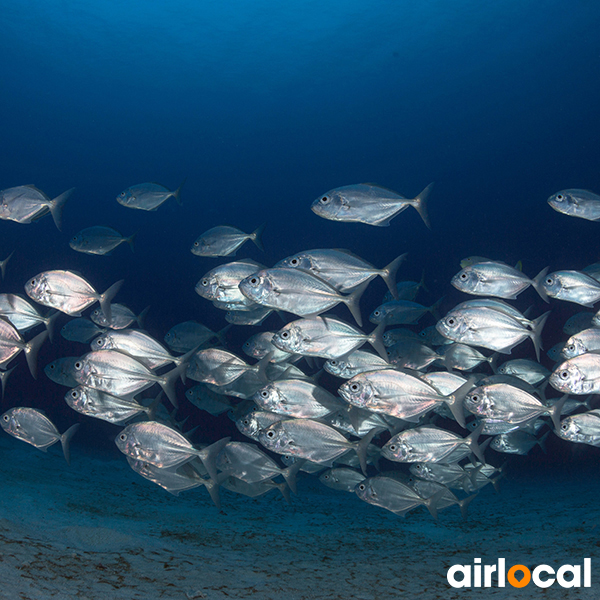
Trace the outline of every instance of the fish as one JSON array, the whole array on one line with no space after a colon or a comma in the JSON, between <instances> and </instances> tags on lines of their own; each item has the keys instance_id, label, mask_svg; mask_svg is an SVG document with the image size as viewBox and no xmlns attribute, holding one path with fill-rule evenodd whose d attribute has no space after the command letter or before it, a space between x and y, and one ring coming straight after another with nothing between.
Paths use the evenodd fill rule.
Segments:
<instances>
[{"instance_id":1,"label":"fish","mask_svg":"<svg viewBox=\"0 0 600 600\"><path fill-rule=\"evenodd\" d=\"M480 419L498 420L510 424L523 424L543 415L548 415L552 418L554 425L558 430L562 407L566 398L550 407L544 405L537 398L521 389L504 383L496 383L489 385L480 385L468 393L464 400L464 407Z\"/></svg>"},{"instance_id":2,"label":"fish","mask_svg":"<svg viewBox=\"0 0 600 600\"><path fill-rule=\"evenodd\" d=\"M379 275L383 279L393 297L397 298L398 292L395 283L395 279L398 268L407 258L407 253L400 255L385 267L381 269L377 269L371 264L347 250L327 249L314 249L300 252L277 262L274 268L295 268L307 271L329 283L341 293L349 293L365 281L370 280Z\"/></svg>"},{"instance_id":3,"label":"fish","mask_svg":"<svg viewBox=\"0 0 600 600\"><path fill-rule=\"evenodd\" d=\"M532 340L538 361L541 347L541 333L544 325L549 315L549 311L545 313L533 321L526 321L527 325L504 312L483 306L457 308L453 309L442 319L437 323L436 327L439 333L453 341L469 345L479 346L507 354L516 346L528 338Z\"/></svg>"},{"instance_id":4,"label":"fish","mask_svg":"<svg viewBox=\"0 0 600 600\"><path fill-rule=\"evenodd\" d=\"M311 210L319 216L329 220L347 222L358 222L381 227L389 226L391 220L400 213L410 206L416 209L426 226L431 229L427 208L428 199L434 183L427 186L419 195L412 199L408 199L393 191L381 186L369 184L359 184L344 186L330 190L315 200L311 206Z\"/></svg>"},{"instance_id":5,"label":"fish","mask_svg":"<svg viewBox=\"0 0 600 600\"><path fill-rule=\"evenodd\" d=\"M472 453L484 464L483 451L487 445L487 440L480 446L477 441L483 426L482 424L466 438L462 438L456 434L431 425L424 425L398 433L392 437L383 447L381 451L383 457L396 462L432 462L455 463Z\"/></svg>"},{"instance_id":6,"label":"fish","mask_svg":"<svg viewBox=\"0 0 600 600\"><path fill-rule=\"evenodd\" d=\"M0 219L10 220L23 224L29 224L50 213L58 230L61 231L62 221L62 213L66 203L76 188L70 188L52 200L42 191L32 185L25 185L6 189L0 191Z\"/></svg>"},{"instance_id":7,"label":"fish","mask_svg":"<svg viewBox=\"0 0 600 600\"><path fill-rule=\"evenodd\" d=\"M530 433L522 430L517 430L497 435L492 440L489 447L499 452L508 454L525 455L529 453L536 445L540 446L545 453L545 441L550 432L549 431L539 439Z\"/></svg>"},{"instance_id":8,"label":"fish","mask_svg":"<svg viewBox=\"0 0 600 600\"><path fill-rule=\"evenodd\" d=\"M596 446L600 446L600 409L596 409L588 412L567 417L561 421L560 427L556 431L557 435L564 440L576 443L581 443Z\"/></svg>"},{"instance_id":9,"label":"fish","mask_svg":"<svg viewBox=\"0 0 600 600\"><path fill-rule=\"evenodd\" d=\"M563 333L571 336L591 327L598 326L594 322L594 317L596 313L590 312L579 312L567 319L563 326Z\"/></svg>"},{"instance_id":10,"label":"fish","mask_svg":"<svg viewBox=\"0 0 600 600\"><path fill-rule=\"evenodd\" d=\"M504 375L511 375L523 380L532 385L536 385L547 379L551 372L540 364L529 359L514 359L504 363L497 368L497 373Z\"/></svg>"},{"instance_id":11,"label":"fish","mask_svg":"<svg viewBox=\"0 0 600 600\"><path fill-rule=\"evenodd\" d=\"M12 323L14 327L22 333L30 330L42 323L44 324L48 332L50 339L52 342L55 322L60 315L60 312L52 311L46 316L42 316L36 308L21 296L13 294L0 294L0 316L2 316Z\"/></svg>"},{"instance_id":12,"label":"fish","mask_svg":"<svg viewBox=\"0 0 600 600\"><path fill-rule=\"evenodd\" d=\"M600 393L600 353L589 352L569 359L557 365L549 378L549 382L552 387L557 390L564 393L578 395Z\"/></svg>"},{"instance_id":13,"label":"fish","mask_svg":"<svg viewBox=\"0 0 600 600\"><path fill-rule=\"evenodd\" d=\"M58 384L71 388L75 387L79 384L75 378L75 364L79 361L81 357L72 357L68 356L59 358L46 365L44 372L49 379Z\"/></svg>"},{"instance_id":14,"label":"fish","mask_svg":"<svg viewBox=\"0 0 600 600\"><path fill-rule=\"evenodd\" d=\"M174 386L175 380L185 373L188 364L182 363L164 375L157 375L136 359L115 350L102 350L87 353L78 361L74 363L74 377L77 383L117 396L129 397L150 387L155 383L159 384L175 408L178 407Z\"/></svg>"},{"instance_id":15,"label":"fish","mask_svg":"<svg viewBox=\"0 0 600 600\"><path fill-rule=\"evenodd\" d=\"M143 413L147 415L149 420L154 420L157 405L161 398L161 395L148 407L139 404L136 400L123 398L95 389L80 385L66 392L64 397L66 404L74 410L82 414L113 423L119 424Z\"/></svg>"},{"instance_id":16,"label":"fish","mask_svg":"<svg viewBox=\"0 0 600 600\"><path fill-rule=\"evenodd\" d=\"M390 368L396 368L379 356L372 353L361 350L355 350L350 353L339 358L332 358L326 361L323 367L325 371L335 376L345 379L349 379L360 373Z\"/></svg>"},{"instance_id":17,"label":"fish","mask_svg":"<svg viewBox=\"0 0 600 600\"><path fill-rule=\"evenodd\" d=\"M115 443L121 452L132 459L141 460L160 468L172 468L187 462L195 457L199 458L213 480L217 481L217 474L215 464L216 457L229 440L231 438L226 437L200 450L196 449L181 433L171 427L155 421L148 421L128 425L115 437Z\"/></svg>"},{"instance_id":18,"label":"fish","mask_svg":"<svg viewBox=\"0 0 600 600\"><path fill-rule=\"evenodd\" d=\"M63 326L61 330L61 336L66 340L84 343L89 343L92 339L100 334L104 333L108 330L99 326L87 318L80 317L78 318L72 319Z\"/></svg>"},{"instance_id":19,"label":"fish","mask_svg":"<svg viewBox=\"0 0 600 600\"><path fill-rule=\"evenodd\" d=\"M590 352L600 352L600 328L591 327L593 328L586 329L570 337L566 342L561 353L563 357L568 359Z\"/></svg>"},{"instance_id":20,"label":"fish","mask_svg":"<svg viewBox=\"0 0 600 600\"><path fill-rule=\"evenodd\" d=\"M546 275L542 283L546 293L550 297L575 303L588 307L592 307L600 298L600 282L583 272L574 270L563 270L554 272Z\"/></svg>"},{"instance_id":21,"label":"fish","mask_svg":"<svg viewBox=\"0 0 600 600\"><path fill-rule=\"evenodd\" d=\"M387 348L387 357L390 364L400 368L419 370L423 370L433 363L442 360L442 355L435 351L425 344L417 340L400 340L393 345Z\"/></svg>"},{"instance_id":22,"label":"fish","mask_svg":"<svg viewBox=\"0 0 600 600\"><path fill-rule=\"evenodd\" d=\"M495 353L486 357L475 349L467 345L455 342L440 347L438 351L438 357L440 361L448 370L455 369L469 371L484 363L489 363L493 370L497 354Z\"/></svg>"},{"instance_id":23,"label":"fish","mask_svg":"<svg viewBox=\"0 0 600 600\"><path fill-rule=\"evenodd\" d=\"M309 419L288 419L275 422L259 433L259 442L269 450L279 454L286 454L331 466L332 461L350 450L354 450L358 455L362 470L366 473L366 450L373 436L380 430L375 428L358 442L349 442L346 437L333 428L315 420Z\"/></svg>"},{"instance_id":24,"label":"fish","mask_svg":"<svg viewBox=\"0 0 600 600\"><path fill-rule=\"evenodd\" d=\"M217 257L234 256L239 248L247 241L251 240L261 251L265 251L262 242L262 235L265 225L263 224L251 233L247 234L237 228L229 226L219 226L211 228L200 235L194 242L191 248L192 254L205 257Z\"/></svg>"},{"instance_id":25,"label":"fish","mask_svg":"<svg viewBox=\"0 0 600 600\"><path fill-rule=\"evenodd\" d=\"M207 348L194 353L189 362L186 373L189 378L202 383L209 383L219 386L230 384L247 372L255 372L264 384L267 380L265 371L271 357L270 353L266 355L257 364L249 365L232 353L218 348Z\"/></svg>"},{"instance_id":26,"label":"fish","mask_svg":"<svg viewBox=\"0 0 600 600\"><path fill-rule=\"evenodd\" d=\"M292 379L283 379L275 382L271 382L254 394L252 398L261 410L287 415L288 417L317 419L344 408L344 403L322 387L306 380Z\"/></svg>"},{"instance_id":27,"label":"fish","mask_svg":"<svg viewBox=\"0 0 600 600\"><path fill-rule=\"evenodd\" d=\"M274 334L271 341L276 348L289 353L330 359L344 357L361 347L367 342L371 344L383 360L387 362L387 354L381 339L384 325L380 325L370 334L366 334L349 324L335 317L323 316L294 320Z\"/></svg>"},{"instance_id":28,"label":"fish","mask_svg":"<svg viewBox=\"0 0 600 600\"><path fill-rule=\"evenodd\" d=\"M426 307L412 301L404 300L392 300L382 304L373 311L369 317L369 321L374 324L384 323L388 326L396 324L412 324L417 322L422 316L428 312L438 319L437 312L443 297L430 307Z\"/></svg>"},{"instance_id":29,"label":"fish","mask_svg":"<svg viewBox=\"0 0 600 600\"><path fill-rule=\"evenodd\" d=\"M354 493L356 486L360 483L365 480L364 475L354 469L343 467L334 468L328 469L319 476L319 480L326 486L332 489L345 492Z\"/></svg>"},{"instance_id":30,"label":"fish","mask_svg":"<svg viewBox=\"0 0 600 600\"><path fill-rule=\"evenodd\" d=\"M70 465L70 441L80 425L76 423L70 427L61 435L53 423L40 411L33 408L17 407L7 410L0 418L0 424L3 430L14 437L32 445L46 453L47 448L60 441L66 462Z\"/></svg>"},{"instance_id":31,"label":"fish","mask_svg":"<svg viewBox=\"0 0 600 600\"><path fill-rule=\"evenodd\" d=\"M185 353L192 349L197 348L215 338L222 340L225 333L229 328L229 325L219 332L214 332L198 321L185 321L174 326L165 334L164 341L172 351Z\"/></svg>"},{"instance_id":32,"label":"fish","mask_svg":"<svg viewBox=\"0 0 600 600\"><path fill-rule=\"evenodd\" d=\"M110 302L121 288L123 280L118 281L101 294L96 291L93 286L82 277L72 272L63 270L53 270L43 272L28 280L25 286L25 291L30 298L42 305L56 309L71 316L81 316L81 312L98 301L102 310L110 319L111 313Z\"/></svg>"},{"instance_id":33,"label":"fish","mask_svg":"<svg viewBox=\"0 0 600 600\"><path fill-rule=\"evenodd\" d=\"M466 293L476 295L498 297L506 299L516 299L518 295L532 285L543 300L548 301L542 282L548 271L548 267L539 272L533 279L528 278L519 270L497 261L488 261L470 265L464 268L451 279L451 284L457 289Z\"/></svg>"},{"instance_id":34,"label":"fish","mask_svg":"<svg viewBox=\"0 0 600 600\"><path fill-rule=\"evenodd\" d=\"M24 340L18 331L7 319L0 317L0 367L5 368L12 359L22 351L24 352L30 372L33 378L37 380L37 357L39 350L48 336L48 331L44 331L36 336L28 342Z\"/></svg>"},{"instance_id":35,"label":"fish","mask_svg":"<svg viewBox=\"0 0 600 600\"><path fill-rule=\"evenodd\" d=\"M600 219L600 196L590 191L581 189L566 189L558 192L549 197L547 202L557 212L570 216L592 221L596 221Z\"/></svg>"},{"instance_id":36,"label":"fish","mask_svg":"<svg viewBox=\"0 0 600 600\"><path fill-rule=\"evenodd\" d=\"M134 251L134 241L136 232L127 238L114 229L109 227L101 226L92 226L84 229L75 234L68 243L72 249L83 253L97 255L110 255L114 249L123 243L127 243L133 253Z\"/></svg>"},{"instance_id":37,"label":"fish","mask_svg":"<svg viewBox=\"0 0 600 600\"><path fill-rule=\"evenodd\" d=\"M255 334L248 339L244 344L242 348L243 352L249 356L259 360L269 353L272 353L271 362L279 363L288 361L298 356L280 349L273 345L272 340L275 332L266 331Z\"/></svg>"},{"instance_id":38,"label":"fish","mask_svg":"<svg viewBox=\"0 0 600 600\"><path fill-rule=\"evenodd\" d=\"M257 304L290 312L299 316L315 316L330 309L340 303L345 303L358 325L362 327L362 320L359 307L359 301L369 282L365 281L349 295L345 296L341 294L331 285L308 272L296 269L282 268L262 269L239 282L239 288L243 295Z\"/></svg>"},{"instance_id":39,"label":"fish","mask_svg":"<svg viewBox=\"0 0 600 600\"><path fill-rule=\"evenodd\" d=\"M110 303L110 317L105 313L104 309L100 308L93 310L90 315L90 319L97 325L101 327L118 330L127 328L135 322L137 323L138 327L143 328L145 322L145 318L151 306L146 306L137 316L131 309L124 305L119 303Z\"/></svg>"},{"instance_id":40,"label":"fish","mask_svg":"<svg viewBox=\"0 0 600 600\"><path fill-rule=\"evenodd\" d=\"M238 430L244 435L255 441L259 442L259 436L260 432L266 429L275 422L288 419L285 415L275 413L268 411L255 410L256 406L252 410L236 419L235 423Z\"/></svg>"},{"instance_id":41,"label":"fish","mask_svg":"<svg viewBox=\"0 0 600 600\"><path fill-rule=\"evenodd\" d=\"M129 208L150 211L155 211L172 196L181 207L182 203L180 197L181 189L185 183L185 179L180 186L174 191L170 191L162 185L155 183L143 183L132 186L121 192L116 199L119 204Z\"/></svg>"}]
</instances>

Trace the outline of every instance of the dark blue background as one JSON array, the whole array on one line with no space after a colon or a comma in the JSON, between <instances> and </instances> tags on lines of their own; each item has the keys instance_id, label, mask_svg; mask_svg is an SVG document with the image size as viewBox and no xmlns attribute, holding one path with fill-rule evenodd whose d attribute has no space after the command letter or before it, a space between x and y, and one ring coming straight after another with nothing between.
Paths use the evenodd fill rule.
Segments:
<instances>
[{"instance_id":1,"label":"dark blue background","mask_svg":"<svg viewBox=\"0 0 600 600\"><path fill-rule=\"evenodd\" d=\"M209 227L229 223L249 232L265 221L265 255L248 245L237 255L255 258L268 266L297 250L321 247L349 248L380 268L404 251L410 254L398 277L418 280L424 269L428 291L420 300L429 305L446 293L443 312L465 298L448 284L463 257L476 254L512 263L522 259L524 271L533 277L542 267L579 269L600 259L597 224L557 214L545 202L550 194L570 186L600 191L599 119L600 7L590 0L487 3L473 1L441 2L236 2L202 3L186 1L62 2L4 0L2 4L0 189L32 182L53 197L75 185L76 191L65 210L62 234L48 217L30 226L0 222L0 259L17 249L0 291L20 293L27 278L45 269L76 269L101 291L120 278L127 280L117 299L138 312L150 303L148 330L159 338L176 322L196 318L216 330L226 324L222 314L194 293L195 281L220 261L195 257L188 251L194 239ZM373 181L411 197L432 181L436 181L430 204L431 232L410 208L384 229L319 220L308 208L313 199L332 187ZM34 384L22 363L11 379L4 405L43 406L62 430L77 418L85 423L90 439L109 447L115 430L66 410L61 400L64 390L43 378ZM68 240L80 228L100 224L116 227L126 236L138 230L135 255L122 246L110 257L83 256L69 249ZM114 201L120 191L136 183L155 180L174 190L186 177L181 208L171 200L153 213L125 209ZM580 307L555 302L543 337L547 348L562 338L562 323ZM40 352L40 366L57 357L86 351L60 339ZM214 439L230 428L225 417L213 421L203 416L203 436ZM362 304L365 315L378 304L385 287L379 280L371 285ZM539 314L545 308L531 289L516 304ZM573 446L551 438L552 460L568 459ZM230 346L235 352L254 329L244 328L230 332ZM513 355L531 355L528 342ZM277 329L277 319L265 325Z\"/></svg>"}]
</instances>

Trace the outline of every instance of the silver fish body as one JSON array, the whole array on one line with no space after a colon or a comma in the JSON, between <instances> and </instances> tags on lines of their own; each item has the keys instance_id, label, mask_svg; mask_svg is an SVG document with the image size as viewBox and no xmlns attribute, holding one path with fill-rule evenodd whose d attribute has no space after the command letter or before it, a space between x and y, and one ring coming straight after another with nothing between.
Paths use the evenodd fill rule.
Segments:
<instances>
[{"instance_id":1,"label":"silver fish body","mask_svg":"<svg viewBox=\"0 0 600 600\"><path fill-rule=\"evenodd\" d=\"M543 279L542 284L548 296L558 299L579 304L583 306L592 307L600 298L600 282L599 282L584 272L572 270L555 271L549 274Z\"/></svg>"},{"instance_id":2,"label":"silver fish body","mask_svg":"<svg viewBox=\"0 0 600 600\"><path fill-rule=\"evenodd\" d=\"M23 224L29 224L51 212L56 226L60 231L63 207L75 189L70 189L52 200L42 191L32 185L26 185L7 189L0 191L0 219L10 220Z\"/></svg>"},{"instance_id":3,"label":"silver fish body","mask_svg":"<svg viewBox=\"0 0 600 600\"><path fill-rule=\"evenodd\" d=\"M561 421L561 425L556 431L557 435L561 438L567 441L586 444L594 446L600 446L600 409L596 409L588 412L567 417Z\"/></svg>"},{"instance_id":4,"label":"silver fish body","mask_svg":"<svg viewBox=\"0 0 600 600\"><path fill-rule=\"evenodd\" d=\"M83 253L97 255L110 255L114 249L123 243L127 243L132 251L134 250L134 239L136 234L126 237L121 234L113 228L102 226L92 226L84 229L75 234L68 243L72 249Z\"/></svg>"},{"instance_id":5,"label":"silver fish body","mask_svg":"<svg viewBox=\"0 0 600 600\"><path fill-rule=\"evenodd\" d=\"M560 213L570 216L592 221L600 220L600 196L590 191L579 189L568 189L557 192L548 198L548 204L555 210Z\"/></svg>"},{"instance_id":6,"label":"silver fish body","mask_svg":"<svg viewBox=\"0 0 600 600\"><path fill-rule=\"evenodd\" d=\"M593 327L582 331L570 337L565 344L562 350L562 356L568 359L590 352L596 352L600 351L600 328Z\"/></svg>"},{"instance_id":7,"label":"silver fish body","mask_svg":"<svg viewBox=\"0 0 600 600\"><path fill-rule=\"evenodd\" d=\"M565 393L578 395L589 394L596 394L600 393L600 354L592 352L580 355L569 359L558 365L550 376L549 381L550 385L559 391Z\"/></svg>"},{"instance_id":8,"label":"silver fish body","mask_svg":"<svg viewBox=\"0 0 600 600\"><path fill-rule=\"evenodd\" d=\"M180 194L183 183L176 190L172 191L157 183L143 183L129 187L118 195L116 199L119 204L129 208L150 211L155 211L165 202L172 197L181 205Z\"/></svg>"},{"instance_id":9,"label":"silver fish body","mask_svg":"<svg viewBox=\"0 0 600 600\"><path fill-rule=\"evenodd\" d=\"M248 240L252 240L259 249L264 250L261 239L264 224L248 235L237 228L229 226L219 226L211 228L199 236L194 242L191 248L191 252L197 256L212 257L221 257L234 255L241 246Z\"/></svg>"}]
</instances>

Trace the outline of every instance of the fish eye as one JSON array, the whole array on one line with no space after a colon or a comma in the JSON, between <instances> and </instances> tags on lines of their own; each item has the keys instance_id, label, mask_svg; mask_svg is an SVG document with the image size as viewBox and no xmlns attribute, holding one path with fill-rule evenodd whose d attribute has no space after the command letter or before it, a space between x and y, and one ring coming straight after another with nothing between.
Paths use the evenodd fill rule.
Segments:
<instances>
[{"instance_id":1,"label":"fish eye","mask_svg":"<svg viewBox=\"0 0 600 600\"><path fill-rule=\"evenodd\" d=\"M337 361L332 359L329 362L331 366L333 366L337 365Z\"/></svg>"},{"instance_id":2,"label":"fish eye","mask_svg":"<svg viewBox=\"0 0 600 600\"><path fill-rule=\"evenodd\" d=\"M553 282L554 281L553 278L550 277L546 279L546 284L551 285Z\"/></svg>"},{"instance_id":3,"label":"fish eye","mask_svg":"<svg viewBox=\"0 0 600 600\"><path fill-rule=\"evenodd\" d=\"M331 199L327 196L323 196L322 198L321 196L320 202L323 204L327 204L330 200Z\"/></svg>"},{"instance_id":4,"label":"fish eye","mask_svg":"<svg viewBox=\"0 0 600 600\"><path fill-rule=\"evenodd\" d=\"M285 331L281 333L280 337L283 339L288 339L289 337L289 332L287 331Z\"/></svg>"},{"instance_id":5,"label":"fish eye","mask_svg":"<svg viewBox=\"0 0 600 600\"><path fill-rule=\"evenodd\" d=\"M123 197L125 197L126 193L124 190L123 192L121 192L120 196Z\"/></svg>"},{"instance_id":6,"label":"fish eye","mask_svg":"<svg viewBox=\"0 0 600 600\"><path fill-rule=\"evenodd\" d=\"M565 197L561 194L558 194L556 197L557 200L562 201L564 198Z\"/></svg>"},{"instance_id":7,"label":"fish eye","mask_svg":"<svg viewBox=\"0 0 600 600\"><path fill-rule=\"evenodd\" d=\"M47 369L48 367L51 371L52 370L56 368L56 365L52 363L47 366Z\"/></svg>"},{"instance_id":8,"label":"fish eye","mask_svg":"<svg viewBox=\"0 0 600 600\"><path fill-rule=\"evenodd\" d=\"M389 446L390 451L395 452L397 449L398 448L397 445L393 444Z\"/></svg>"},{"instance_id":9,"label":"fish eye","mask_svg":"<svg viewBox=\"0 0 600 600\"><path fill-rule=\"evenodd\" d=\"M205 278L201 280L201 285L205 286L205 287L209 285L209 280L206 278Z\"/></svg>"},{"instance_id":10,"label":"fish eye","mask_svg":"<svg viewBox=\"0 0 600 600\"><path fill-rule=\"evenodd\" d=\"M297 266L298 265L300 261L296 258L294 258L290 260L290 265L295 266Z\"/></svg>"},{"instance_id":11,"label":"fish eye","mask_svg":"<svg viewBox=\"0 0 600 600\"><path fill-rule=\"evenodd\" d=\"M82 363L83 362L79 361L74 364L74 368L77 370L80 370L82 367Z\"/></svg>"},{"instance_id":12,"label":"fish eye","mask_svg":"<svg viewBox=\"0 0 600 600\"><path fill-rule=\"evenodd\" d=\"M195 248L196 247L200 245L199 244L196 240L194 243Z\"/></svg>"},{"instance_id":13,"label":"fish eye","mask_svg":"<svg viewBox=\"0 0 600 600\"><path fill-rule=\"evenodd\" d=\"M123 433L119 435L119 440L122 441L126 441L127 439L127 435Z\"/></svg>"},{"instance_id":14,"label":"fish eye","mask_svg":"<svg viewBox=\"0 0 600 600\"><path fill-rule=\"evenodd\" d=\"M79 395L79 392L75 390L72 390L71 394L72 398L77 399Z\"/></svg>"},{"instance_id":15,"label":"fish eye","mask_svg":"<svg viewBox=\"0 0 600 600\"><path fill-rule=\"evenodd\" d=\"M455 325L456 323L456 322L455 318L451 317L446 320L447 325L451 327Z\"/></svg>"},{"instance_id":16,"label":"fish eye","mask_svg":"<svg viewBox=\"0 0 600 600\"><path fill-rule=\"evenodd\" d=\"M248 281L253 285L259 284L258 283L258 278L254 277L253 277Z\"/></svg>"},{"instance_id":17,"label":"fish eye","mask_svg":"<svg viewBox=\"0 0 600 600\"><path fill-rule=\"evenodd\" d=\"M480 398L479 395L475 394L471 396L471 401L475 404L479 403L480 402Z\"/></svg>"},{"instance_id":18,"label":"fish eye","mask_svg":"<svg viewBox=\"0 0 600 600\"><path fill-rule=\"evenodd\" d=\"M268 398L269 394L270 393L266 390L262 390L260 393L263 398Z\"/></svg>"},{"instance_id":19,"label":"fish eye","mask_svg":"<svg viewBox=\"0 0 600 600\"><path fill-rule=\"evenodd\" d=\"M562 423L561 426L561 430L566 431L568 430L568 424L566 423Z\"/></svg>"},{"instance_id":20,"label":"fish eye","mask_svg":"<svg viewBox=\"0 0 600 600\"><path fill-rule=\"evenodd\" d=\"M377 317L378 316L382 313L378 310L375 310L373 313L373 315Z\"/></svg>"},{"instance_id":21,"label":"fish eye","mask_svg":"<svg viewBox=\"0 0 600 600\"><path fill-rule=\"evenodd\" d=\"M249 425L250 423L249 419L245 419L242 423L244 424L242 425Z\"/></svg>"},{"instance_id":22,"label":"fish eye","mask_svg":"<svg viewBox=\"0 0 600 600\"><path fill-rule=\"evenodd\" d=\"M566 380L569 378L569 374L568 370L564 370L559 373L559 377L564 380Z\"/></svg>"},{"instance_id":23,"label":"fish eye","mask_svg":"<svg viewBox=\"0 0 600 600\"><path fill-rule=\"evenodd\" d=\"M366 487L365 485L361 483L361 484L358 485L358 489L362 491L363 491L367 488Z\"/></svg>"},{"instance_id":24,"label":"fish eye","mask_svg":"<svg viewBox=\"0 0 600 600\"><path fill-rule=\"evenodd\" d=\"M359 391L361 386L357 383L354 383L349 386L351 391L353 392L357 392Z\"/></svg>"},{"instance_id":25,"label":"fish eye","mask_svg":"<svg viewBox=\"0 0 600 600\"><path fill-rule=\"evenodd\" d=\"M8 415L4 415L3 418L5 422L8 422L9 421L9 417Z\"/></svg>"},{"instance_id":26,"label":"fish eye","mask_svg":"<svg viewBox=\"0 0 600 600\"><path fill-rule=\"evenodd\" d=\"M35 279L31 279L33 280L30 280L30 285L33 286L36 284L36 280Z\"/></svg>"},{"instance_id":27,"label":"fish eye","mask_svg":"<svg viewBox=\"0 0 600 600\"><path fill-rule=\"evenodd\" d=\"M267 433L266 431L266 436L271 439L275 436L275 433L272 431L268 431Z\"/></svg>"},{"instance_id":28,"label":"fish eye","mask_svg":"<svg viewBox=\"0 0 600 600\"><path fill-rule=\"evenodd\" d=\"M330 475L325 475L322 477L326 480L330 478Z\"/></svg>"},{"instance_id":29,"label":"fish eye","mask_svg":"<svg viewBox=\"0 0 600 600\"><path fill-rule=\"evenodd\" d=\"M575 346L576 345L572 344L567 347L567 348L569 351L573 351L575 350Z\"/></svg>"},{"instance_id":30,"label":"fish eye","mask_svg":"<svg viewBox=\"0 0 600 600\"><path fill-rule=\"evenodd\" d=\"M95 342L98 346L102 346L103 345L103 341L102 338L98 338Z\"/></svg>"},{"instance_id":31,"label":"fish eye","mask_svg":"<svg viewBox=\"0 0 600 600\"><path fill-rule=\"evenodd\" d=\"M420 471L421 471L422 468L421 465L416 465L415 468L415 470Z\"/></svg>"},{"instance_id":32,"label":"fish eye","mask_svg":"<svg viewBox=\"0 0 600 600\"><path fill-rule=\"evenodd\" d=\"M466 273L462 273L460 276L460 277L462 280L466 280L467 279L467 275Z\"/></svg>"}]
</instances>

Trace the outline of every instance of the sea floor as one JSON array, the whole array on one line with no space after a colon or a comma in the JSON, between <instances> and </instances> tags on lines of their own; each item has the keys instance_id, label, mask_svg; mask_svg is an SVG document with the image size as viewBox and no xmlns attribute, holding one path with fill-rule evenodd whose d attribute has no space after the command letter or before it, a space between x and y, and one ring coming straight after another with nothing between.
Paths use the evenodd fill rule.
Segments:
<instances>
[{"instance_id":1,"label":"sea floor","mask_svg":"<svg viewBox=\"0 0 600 600\"><path fill-rule=\"evenodd\" d=\"M361 502L356 496L327 489L313 476L299 475L297 494L288 505L276 490L255 500L222 490L222 511L215 507L204 489L190 490L176 498L134 473L120 456L95 456L73 445L71 467L67 466L57 445L45 454L5 435L0 437L0 451L3 455L0 524L0 598L26 600L151 600L222 599L351 600L499 598L569 598L597 600L600 596L600 578L593 572L599 562L600 530L599 482L596 473L538 472L510 469L499 494L488 485L470 505L468 520L463 522L456 506L441 511L437 522L421 507L404 518ZM472 564L476 556L489 565L504 557L507 565L582 564L584 557L592 557L592 588L562 589L557 583L543 591L531 583L523 589L505 588L453 589L446 581L447 568L454 564Z\"/></svg>"}]
</instances>

